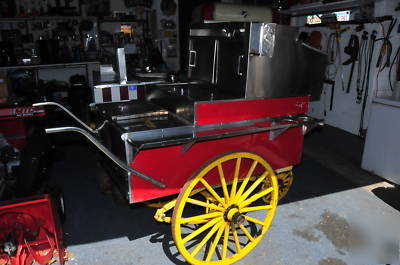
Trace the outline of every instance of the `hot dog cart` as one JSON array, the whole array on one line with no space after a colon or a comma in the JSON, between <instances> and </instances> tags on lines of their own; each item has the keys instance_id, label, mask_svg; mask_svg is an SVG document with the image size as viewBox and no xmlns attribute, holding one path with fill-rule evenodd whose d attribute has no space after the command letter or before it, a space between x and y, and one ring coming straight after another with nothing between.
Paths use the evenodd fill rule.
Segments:
<instances>
[{"instance_id":1,"label":"hot dog cart","mask_svg":"<svg viewBox=\"0 0 400 265\"><path fill-rule=\"evenodd\" d=\"M91 109L97 121L97 128L88 126L59 104L50 102L34 104L37 108L52 105L63 109L80 123L80 127L61 127L45 129L47 133L74 132L82 134L102 152L100 158L111 171L113 182L122 192L130 203L146 202L161 198L170 199L156 211L156 221L171 223L174 241L181 255L191 264L230 264L244 257L258 244L269 228L276 210L279 196L284 195L290 185L293 166L300 163L304 134L320 122L307 116L309 100L318 98L321 92L326 60L325 54L302 43L297 38L299 33L297 28L267 23L247 23L220 23L204 24L191 30L188 57L188 82L167 82L148 85L141 89L137 100L92 104ZM167 213L173 209L172 216Z\"/></svg>"}]
</instances>

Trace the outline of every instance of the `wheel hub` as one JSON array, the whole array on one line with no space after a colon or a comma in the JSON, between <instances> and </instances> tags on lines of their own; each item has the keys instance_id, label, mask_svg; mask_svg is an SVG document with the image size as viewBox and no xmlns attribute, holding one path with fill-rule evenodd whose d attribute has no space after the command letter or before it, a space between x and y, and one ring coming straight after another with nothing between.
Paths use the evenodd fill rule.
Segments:
<instances>
[{"instance_id":1,"label":"wheel hub","mask_svg":"<svg viewBox=\"0 0 400 265\"><path fill-rule=\"evenodd\" d=\"M239 212L239 208L237 205L233 204L233 205L228 206L224 213L224 217L225 221L234 223L235 224L240 224L244 223L245 220L244 215Z\"/></svg>"}]
</instances>

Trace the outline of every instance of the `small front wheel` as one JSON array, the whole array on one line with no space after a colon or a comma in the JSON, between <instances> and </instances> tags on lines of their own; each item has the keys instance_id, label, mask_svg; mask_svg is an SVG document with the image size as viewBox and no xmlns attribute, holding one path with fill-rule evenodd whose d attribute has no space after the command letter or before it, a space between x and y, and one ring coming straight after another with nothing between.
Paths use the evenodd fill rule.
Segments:
<instances>
[{"instance_id":1,"label":"small front wheel","mask_svg":"<svg viewBox=\"0 0 400 265\"><path fill-rule=\"evenodd\" d=\"M176 246L183 257L192 264L231 264L246 256L260 241L267 231L274 216L278 200L278 186L275 174L268 162L258 155L246 152L235 152L216 159L207 165L190 179L181 190L174 209L172 220L172 233ZM268 189L261 189L266 178L272 184ZM269 193L272 199L266 203L263 199Z\"/></svg>"}]
</instances>

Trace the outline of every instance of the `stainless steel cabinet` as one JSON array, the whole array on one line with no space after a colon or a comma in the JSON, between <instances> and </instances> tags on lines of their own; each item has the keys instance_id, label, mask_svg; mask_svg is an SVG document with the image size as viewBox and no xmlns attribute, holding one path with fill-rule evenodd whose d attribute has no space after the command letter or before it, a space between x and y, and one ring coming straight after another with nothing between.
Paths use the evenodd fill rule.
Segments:
<instances>
[{"instance_id":1,"label":"stainless steel cabinet","mask_svg":"<svg viewBox=\"0 0 400 265\"><path fill-rule=\"evenodd\" d=\"M242 38L230 37L232 38L221 38L217 40L218 46L217 64L216 75L216 83L219 89L230 94L233 94L237 97L243 97L245 96L243 88L246 86L247 66L248 56L248 49L247 45Z\"/></svg>"},{"instance_id":2,"label":"stainless steel cabinet","mask_svg":"<svg viewBox=\"0 0 400 265\"><path fill-rule=\"evenodd\" d=\"M212 23L203 25L190 31L189 68L189 77L195 81L204 81L215 85L219 91L235 97L258 98L267 98L310 95L312 100L318 100L321 93L327 59L327 55L319 50L310 47L299 41L298 36L299 32L298 28L270 23Z\"/></svg>"},{"instance_id":3,"label":"stainless steel cabinet","mask_svg":"<svg viewBox=\"0 0 400 265\"><path fill-rule=\"evenodd\" d=\"M206 38L200 37L192 37L189 42L189 65L188 74L190 79L214 83L214 68L213 70L215 52L214 41Z\"/></svg>"},{"instance_id":4,"label":"stainless steel cabinet","mask_svg":"<svg viewBox=\"0 0 400 265\"><path fill-rule=\"evenodd\" d=\"M245 97L244 88L246 84L248 53L248 45L249 23L217 23L212 25L208 25L204 28L193 29L190 31L189 52L189 64L188 75L192 80L201 81L205 81L214 84L220 91L236 97Z\"/></svg>"}]
</instances>

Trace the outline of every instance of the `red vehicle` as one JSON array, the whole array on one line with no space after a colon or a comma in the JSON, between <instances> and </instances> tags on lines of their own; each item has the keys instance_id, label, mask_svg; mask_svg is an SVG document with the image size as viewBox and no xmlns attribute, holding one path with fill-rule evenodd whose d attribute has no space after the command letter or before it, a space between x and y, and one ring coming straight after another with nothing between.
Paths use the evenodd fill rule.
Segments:
<instances>
[{"instance_id":1,"label":"red vehicle","mask_svg":"<svg viewBox=\"0 0 400 265\"><path fill-rule=\"evenodd\" d=\"M47 161L50 145L41 127L41 120L45 113L44 109L28 106L10 107L0 108L0 162L1 166L0 179L0 265L30 265L35 261L39 264L43 265L47 264L52 260L54 255L58 256L60 264L64 264L65 250L62 244L63 233L58 216L58 197L54 202L50 195L40 195L49 189L46 186L46 173Z\"/></svg>"},{"instance_id":2,"label":"red vehicle","mask_svg":"<svg viewBox=\"0 0 400 265\"><path fill-rule=\"evenodd\" d=\"M114 168L112 176L115 184L124 192L130 203L144 202L166 197L171 199L158 210L155 216L157 221L171 223L174 240L182 256L191 264L228 264L239 260L254 248L268 230L276 210L279 196L284 195L291 183L292 167L300 162L303 143L303 134L318 123L307 116L309 97L292 97L271 99L244 99L201 101L194 102L192 110L187 110L194 116L180 115L147 101L133 101L113 103L103 103L92 107L104 122L95 131L80 121L59 104L50 102L34 104L34 106L56 105L66 111L80 122L87 130L75 127L63 127L46 129L46 133L53 133L73 131L83 134L101 150L113 164L108 168ZM173 208L173 215L168 217L167 212ZM119 170L115 170L115 165L119 165Z\"/></svg>"},{"instance_id":3,"label":"red vehicle","mask_svg":"<svg viewBox=\"0 0 400 265\"><path fill-rule=\"evenodd\" d=\"M70 132L79 132L98 147L102 154L99 158L117 187L130 203L149 202L162 198L169 199L155 214L156 221L171 223L174 241L181 255L191 264L230 264L244 257L258 244L269 228L276 210L279 196L283 196L290 186L292 177L292 167L300 162L304 133L319 122L307 117L309 99L317 99L321 94L327 59L326 54L301 42L297 28L269 23L205 23L189 31L188 82L177 82L174 77L170 82L137 86L126 82L124 56L118 56L121 82L115 92L128 91L138 100L91 104L91 109L98 125L95 130L82 122L60 104L48 102L33 105L38 107L55 105L63 109L78 121L85 129L74 127L47 128L47 133ZM111 92L109 83L103 96ZM172 217L166 213L173 209ZM117 95L106 98L123 98ZM117 55L125 54L119 49Z\"/></svg>"}]
</instances>

